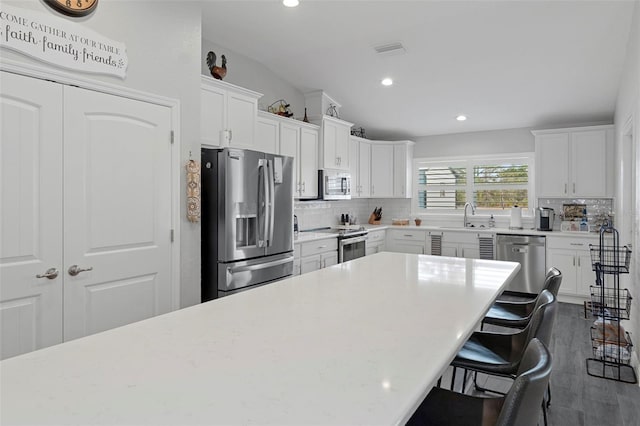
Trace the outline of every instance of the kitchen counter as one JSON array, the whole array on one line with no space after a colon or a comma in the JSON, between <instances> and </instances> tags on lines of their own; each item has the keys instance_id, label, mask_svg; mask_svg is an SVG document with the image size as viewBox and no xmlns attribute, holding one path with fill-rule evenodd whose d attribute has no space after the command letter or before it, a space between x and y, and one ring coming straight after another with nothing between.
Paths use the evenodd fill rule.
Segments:
<instances>
[{"instance_id":1,"label":"kitchen counter","mask_svg":"<svg viewBox=\"0 0 640 426\"><path fill-rule=\"evenodd\" d=\"M418 406L497 296L520 268L516 263L389 253L380 253L258 288L13 358L1 361L0 423L5 424L312 424L403 424Z\"/></svg>"},{"instance_id":2,"label":"kitchen counter","mask_svg":"<svg viewBox=\"0 0 640 426\"><path fill-rule=\"evenodd\" d=\"M465 228L463 227L432 226L424 225L419 226L411 225L376 225L364 224L365 229L371 231L387 229L407 229L433 231L445 231L485 233L501 234L522 235L549 236L556 236L574 238L599 238L599 233L595 232L571 232L549 231L540 231L533 229L528 229L514 230L507 228L470 227Z\"/></svg>"}]
</instances>

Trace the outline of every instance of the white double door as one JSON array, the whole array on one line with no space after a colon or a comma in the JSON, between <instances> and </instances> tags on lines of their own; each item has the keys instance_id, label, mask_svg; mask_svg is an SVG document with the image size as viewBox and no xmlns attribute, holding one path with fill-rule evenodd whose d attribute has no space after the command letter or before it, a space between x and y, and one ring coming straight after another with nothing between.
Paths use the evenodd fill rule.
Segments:
<instances>
[{"instance_id":1,"label":"white double door","mask_svg":"<svg viewBox=\"0 0 640 426\"><path fill-rule=\"evenodd\" d=\"M0 113L2 122L0 152L0 226L0 357L5 358L168 312L171 308L171 112L167 107L2 72L0 76Z\"/></svg>"}]
</instances>

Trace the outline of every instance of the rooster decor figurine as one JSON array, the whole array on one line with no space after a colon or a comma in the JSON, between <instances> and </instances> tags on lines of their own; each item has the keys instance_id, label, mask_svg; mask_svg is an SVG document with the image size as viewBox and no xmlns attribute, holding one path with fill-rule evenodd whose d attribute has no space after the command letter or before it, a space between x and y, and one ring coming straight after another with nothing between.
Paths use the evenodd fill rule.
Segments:
<instances>
[{"instance_id":1,"label":"rooster decor figurine","mask_svg":"<svg viewBox=\"0 0 640 426\"><path fill-rule=\"evenodd\" d=\"M215 53L211 50L207 55L206 63L213 77L220 80L223 80L227 73L227 65L226 67L227 61L225 55L221 55L221 67L216 66L216 62L217 58Z\"/></svg>"}]
</instances>

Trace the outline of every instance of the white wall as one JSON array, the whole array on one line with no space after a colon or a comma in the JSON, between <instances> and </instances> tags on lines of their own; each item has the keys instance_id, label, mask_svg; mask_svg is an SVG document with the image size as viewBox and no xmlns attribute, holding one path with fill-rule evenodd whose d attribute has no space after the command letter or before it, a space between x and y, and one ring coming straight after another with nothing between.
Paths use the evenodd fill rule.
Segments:
<instances>
[{"instance_id":1,"label":"white wall","mask_svg":"<svg viewBox=\"0 0 640 426\"><path fill-rule=\"evenodd\" d=\"M66 18L54 12L40 0L3 1L11 6L33 9L77 22L107 37L126 44L129 64L125 81L115 77L77 73L83 77L181 100L181 131L182 165L188 158L191 150L195 159L199 159L199 108L201 21L201 7L198 1L153 2L137 0L123 2L101 1L93 15L80 19ZM186 204L184 192L181 189L181 264L182 268L181 283L181 306L188 306L200 302L200 226L186 222ZM0 57L12 58L21 62L43 64L28 57L2 49ZM181 171L181 188L186 188L185 176Z\"/></svg>"},{"instance_id":2,"label":"white wall","mask_svg":"<svg viewBox=\"0 0 640 426\"><path fill-rule=\"evenodd\" d=\"M623 203L624 188L630 185L634 188L636 196L635 208L629 209L633 212L622 220L635 223L635 230L634 235L625 236L632 239L634 251L630 277L624 277L634 298L631 311L631 321L623 323L628 331L634 332L636 345L640 335L640 272L640 113L640 1L636 1L624 69L618 94L614 119L616 127L616 171L620 172L631 166L631 162L635 162L636 177L630 182L624 181L624 173L616 173L616 195L620 207ZM635 159L624 154L625 135L623 134L626 124L631 117L633 124L633 144L635 148ZM636 356L640 359L636 349Z\"/></svg>"},{"instance_id":3,"label":"white wall","mask_svg":"<svg viewBox=\"0 0 640 426\"><path fill-rule=\"evenodd\" d=\"M448 156L471 155L499 154L508 153L531 152L535 150L535 142L530 128L511 129L475 132L441 135L425 136L415 139L414 158L423 158Z\"/></svg>"},{"instance_id":4,"label":"white wall","mask_svg":"<svg viewBox=\"0 0 640 426\"><path fill-rule=\"evenodd\" d=\"M214 51L217 56L217 65L220 66L222 53L227 57L227 74L224 81L258 92L264 95L259 101L259 109L266 110L267 106L278 100L283 99L290 103L295 118L302 118L304 114L304 97L302 92L278 76L276 72L272 71L260 62L221 46L210 40L202 39L201 64L201 71L202 75L212 76L206 64L206 56L209 51Z\"/></svg>"}]
</instances>

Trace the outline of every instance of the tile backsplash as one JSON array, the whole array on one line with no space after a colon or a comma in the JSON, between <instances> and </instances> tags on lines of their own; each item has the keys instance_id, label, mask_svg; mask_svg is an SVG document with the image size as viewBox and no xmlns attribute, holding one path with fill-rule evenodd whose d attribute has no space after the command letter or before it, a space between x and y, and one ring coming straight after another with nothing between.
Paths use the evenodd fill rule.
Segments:
<instances>
[{"instance_id":1,"label":"tile backsplash","mask_svg":"<svg viewBox=\"0 0 640 426\"><path fill-rule=\"evenodd\" d=\"M603 219L607 218L614 224L613 209L613 199L609 198L538 198L538 207L548 207L554 209L556 216L553 228L555 230L560 230L561 223L563 219L563 204L582 204L586 205L587 215L587 220L590 226L590 229L594 229L596 226L600 225Z\"/></svg>"},{"instance_id":2,"label":"tile backsplash","mask_svg":"<svg viewBox=\"0 0 640 426\"><path fill-rule=\"evenodd\" d=\"M376 207L382 207L382 224L391 224L392 218L411 218L411 199L353 199L351 200L329 201L296 201L294 204L294 212L297 216L300 230L305 230L338 225L342 214L348 214L351 218L355 215L357 224L367 223L369 216Z\"/></svg>"}]
</instances>

